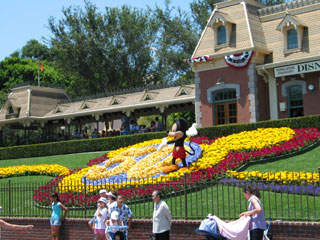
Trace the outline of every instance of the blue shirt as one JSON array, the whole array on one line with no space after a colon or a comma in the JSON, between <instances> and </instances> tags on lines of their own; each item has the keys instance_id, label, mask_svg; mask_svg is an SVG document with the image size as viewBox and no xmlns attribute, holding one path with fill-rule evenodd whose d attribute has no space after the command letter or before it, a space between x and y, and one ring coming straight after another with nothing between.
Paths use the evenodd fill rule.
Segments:
<instances>
[{"instance_id":1,"label":"blue shirt","mask_svg":"<svg viewBox=\"0 0 320 240\"><path fill-rule=\"evenodd\" d=\"M130 209L126 204L122 204L121 210L116 203L111 208L109 213L108 214L109 217L111 217L111 213L114 211L120 212L119 213L119 220L121 220L125 226L128 226L128 219L132 217L133 215L132 211Z\"/></svg>"},{"instance_id":2,"label":"blue shirt","mask_svg":"<svg viewBox=\"0 0 320 240\"><path fill-rule=\"evenodd\" d=\"M52 203L52 213L51 217L52 219L56 219L58 220L60 219L61 207L60 209L61 202L57 202L57 204Z\"/></svg>"}]
</instances>

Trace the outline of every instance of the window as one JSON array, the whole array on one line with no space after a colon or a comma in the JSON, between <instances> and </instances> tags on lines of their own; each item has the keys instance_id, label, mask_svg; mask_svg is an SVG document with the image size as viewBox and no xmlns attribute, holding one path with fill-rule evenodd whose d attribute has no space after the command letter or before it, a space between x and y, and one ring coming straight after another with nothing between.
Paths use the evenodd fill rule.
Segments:
<instances>
[{"instance_id":1,"label":"window","mask_svg":"<svg viewBox=\"0 0 320 240\"><path fill-rule=\"evenodd\" d=\"M220 26L219 26L217 30L218 30L218 45L225 44L226 42L226 28L222 25Z\"/></svg>"},{"instance_id":2,"label":"window","mask_svg":"<svg viewBox=\"0 0 320 240\"><path fill-rule=\"evenodd\" d=\"M237 98L236 89L222 89L224 90L220 90L213 93L213 97L214 121L214 125L237 123Z\"/></svg>"},{"instance_id":3,"label":"window","mask_svg":"<svg viewBox=\"0 0 320 240\"><path fill-rule=\"evenodd\" d=\"M14 112L14 110L11 104L8 109L8 114L13 114Z\"/></svg>"},{"instance_id":4,"label":"window","mask_svg":"<svg viewBox=\"0 0 320 240\"><path fill-rule=\"evenodd\" d=\"M303 97L302 86L300 85L293 85L287 88L288 104L289 117L295 117L304 116L303 110Z\"/></svg>"},{"instance_id":5,"label":"window","mask_svg":"<svg viewBox=\"0 0 320 240\"><path fill-rule=\"evenodd\" d=\"M293 49L298 48L298 40L297 31L294 29L289 29L287 32L287 41L288 47L286 48L290 49Z\"/></svg>"}]
</instances>

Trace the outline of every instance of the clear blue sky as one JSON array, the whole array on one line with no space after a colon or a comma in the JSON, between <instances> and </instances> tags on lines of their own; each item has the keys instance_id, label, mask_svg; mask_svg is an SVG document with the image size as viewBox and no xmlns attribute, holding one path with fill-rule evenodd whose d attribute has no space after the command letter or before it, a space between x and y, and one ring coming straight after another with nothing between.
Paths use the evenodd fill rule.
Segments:
<instances>
[{"instance_id":1,"label":"clear blue sky","mask_svg":"<svg viewBox=\"0 0 320 240\"><path fill-rule=\"evenodd\" d=\"M29 39L35 39L42 43L44 42L42 38L51 36L51 33L47 27L49 17L52 16L58 20L63 16L61 11L63 7L74 6L84 6L84 0L0 0L0 61L1 61L15 51L21 49ZM137 8L145 8L148 4L151 8L156 5L163 7L164 0L149 1L145 0L91 0L91 2L97 6L102 12L105 6L112 7L120 7L125 4ZM190 10L189 4L194 0L171 0L171 6L179 7L183 10L188 11Z\"/></svg>"}]
</instances>

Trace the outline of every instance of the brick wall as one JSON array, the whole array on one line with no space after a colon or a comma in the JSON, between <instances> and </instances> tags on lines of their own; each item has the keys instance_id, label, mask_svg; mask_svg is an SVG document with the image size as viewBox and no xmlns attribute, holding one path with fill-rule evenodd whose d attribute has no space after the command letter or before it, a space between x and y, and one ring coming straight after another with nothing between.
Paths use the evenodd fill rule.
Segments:
<instances>
[{"instance_id":1,"label":"brick wall","mask_svg":"<svg viewBox=\"0 0 320 240\"><path fill-rule=\"evenodd\" d=\"M273 222L270 231L273 235L273 240L307 240L320 239L320 223L304 222ZM32 224L35 226L33 230L27 231L1 229L1 240L51 240L51 235L49 221L48 219L38 218L2 218L3 220L15 224ZM88 226L87 223L89 219L67 219L61 228L60 240L91 240L95 238L91 230ZM171 240L182 240L201 239L201 236L195 234L194 231L200 225L200 221L174 221L171 233ZM129 232L129 240L148 240L152 229L152 222L149 220L134 220L132 226Z\"/></svg>"}]
</instances>

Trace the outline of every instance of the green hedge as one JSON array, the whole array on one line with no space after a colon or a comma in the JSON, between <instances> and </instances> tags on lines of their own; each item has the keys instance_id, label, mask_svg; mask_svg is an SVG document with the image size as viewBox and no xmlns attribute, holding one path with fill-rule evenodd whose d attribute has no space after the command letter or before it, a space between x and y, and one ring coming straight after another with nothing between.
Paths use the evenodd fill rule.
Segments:
<instances>
[{"instance_id":1,"label":"green hedge","mask_svg":"<svg viewBox=\"0 0 320 240\"><path fill-rule=\"evenodd\" d=\"M59 142L47 143L0 148L0 160L8 159L27 158L45 156L86 152L104 151L116 149L144 141L158 138L162 138L166 136L166 132L159 132L155 133L140 134L132 135L104 138L92 139L74 140ZM295 118L267 121L263 121L255 123L239 124L234 124L210 127L198 128L199 136L208 136L210 139L244 131L254 130L258 128L277 127L303 128L310 127L320 128L320 115L313 115L315 116L310 116Z\"/></svg>"}]
</instances>

